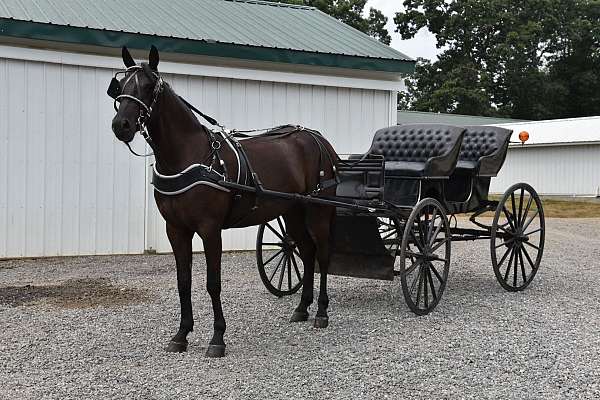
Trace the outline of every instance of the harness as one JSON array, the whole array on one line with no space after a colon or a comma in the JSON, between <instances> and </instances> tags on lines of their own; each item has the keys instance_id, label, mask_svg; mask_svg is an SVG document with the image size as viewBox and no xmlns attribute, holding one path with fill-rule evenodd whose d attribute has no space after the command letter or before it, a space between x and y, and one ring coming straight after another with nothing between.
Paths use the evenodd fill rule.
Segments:
<instances>
[{"instance_id":1,"label":"harness","mask_svg":"<svg viewBox=\"0 0 600 400\"><path fill-rule=\"evenodd\" d=\"M157 162L153 166L152 183L155 191L165 195L172 196L183 193L198 185L205 185L228 193L231 190L219 184L219 182L230 182L246 186L254 186L257 201L264 189L258 176L254 171L243 147L240 142L246 139L257 137L283 137L299 131L307 132L319 147L319 182L317 186L310 194L317 195L320 191L334 186L339 183L334 161L322 142L322 136L319 132L299 126L287 125L266 129L244 131L228 130L215 119L203 113L179 95L178 98L191 110L219 129L214 131L204 127L210 144L210 151L204 162L191 165L175 175L166 175L159 173ZM138 88L139 84L137 73L141 70L148 74L145 67L136 65L116 73L109 86L107 93L114 101L113 107L118 111L117 103L126 99L133 101L139 105L139 115L137 121L137 128L139 132L149 145L153 152L148 154L139 154L132 149L129 143L125 143L133 155L141 157L153 156L158 151L147 129L147 124L164 88L167 84L157 72L151 71L152 75L157 79L153 92L152 102L148 105L137 97L123 93L123 88L133 80ZM237 164L237 175L233 182L228 175L226 165L219 152L222 148L223 142L229 147L235 156ZM323 154L326 154L334 173L334 179L325 180L325 167ZM122 86L117 78L119 74L126 74L133 71ZM265 131L259 135L249 135L247 133ZM258 208L256 203L254 209Z\"/></svg>"}]
</instances>

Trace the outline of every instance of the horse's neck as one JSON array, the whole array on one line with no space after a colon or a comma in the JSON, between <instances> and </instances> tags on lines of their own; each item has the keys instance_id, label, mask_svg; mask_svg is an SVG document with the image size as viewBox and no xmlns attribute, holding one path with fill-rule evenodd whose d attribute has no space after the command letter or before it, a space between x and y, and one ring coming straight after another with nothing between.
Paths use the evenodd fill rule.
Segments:
<instances>
[{"instance_id":1,"label":"horse's neck","mask_svg":"<svg viewBox=\"0 0 600 400\"><path fill-rule=\"evenodd\" d=\"M180 172L191 164L204 162L210 151L210 144L204 128L172 90L166 88L155 110L156 116L149 124L149 131L155 146L155 157L162 173L167 174L172 174Z\"/></svg>"}]
</instances>

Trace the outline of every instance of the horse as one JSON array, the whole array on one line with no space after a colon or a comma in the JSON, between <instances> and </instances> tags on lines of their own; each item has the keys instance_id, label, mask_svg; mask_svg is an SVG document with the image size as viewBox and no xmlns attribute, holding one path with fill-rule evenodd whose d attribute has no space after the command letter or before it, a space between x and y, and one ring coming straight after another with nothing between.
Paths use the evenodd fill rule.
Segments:
<instances>
[{"instance_id":1,"label":"horse","mask_svg":"<svg viewBox=\"0 0 600 400\"><path fill-rule=\"evenodd\" d=\"M310 134L304 128L285 135L259 135L239 141L227 136L225 129L214 131L203 125L191 110L192 106L176 94L158 73L159 51L152 45L147 62L137 65L126 47L122 47L122 57L125 68L122 78L112 78L119 92L114 96L116 113L112 121L112 129L117 139L129 145L136 133L143 134L153 150L157 175L176 176L191 166L199 164L228 177L238 176L239 158L234 146L227 146L226 139L239 145L260 186L270 190L288 193L312 193L322 179L333 179L339 158L330 143L320 135ZM314 328L327 328L329 321L328 312L327 275L330 258L329 242L335 215L335 208L331 206L262 196L258 193L225 189L217 184L204 182L176 195L163 194L155 189L154 198L159 211L166 222L166 232L174 254L181 313L179 328L166 347L166 352L186 352L188 345L187 337L194 325L191 297L192 277L192 239L195 233L202 239L207 268L206 288L211 299L214 317L214 331L206 352L206 357L223 357L225 353L224 335L226 327L221 301L221 285L222 231L232 226L241 227L263 224L282 215L290 235L297 247L304 266L303 287L300 302L291 315L291 322L307 321L309 317L308 309L313 301L315 260L319 263L320 284ZM326 188L321 193L330 196L332 188ZM327 156L321 157L324 150Z\"/></svg>"}]
</instances>

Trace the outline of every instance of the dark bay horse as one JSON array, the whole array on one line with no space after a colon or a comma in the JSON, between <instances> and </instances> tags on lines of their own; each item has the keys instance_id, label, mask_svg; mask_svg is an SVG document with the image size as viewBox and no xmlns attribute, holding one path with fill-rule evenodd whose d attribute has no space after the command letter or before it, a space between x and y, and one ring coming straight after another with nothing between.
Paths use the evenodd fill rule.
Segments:
<instances>
[{"instance_id":1,"label":"dark bay horse","mask_svg":"<svg viewBox=\"0 0 600 400\"><path fill-rule=\"evenodd\" d=\"M166 348L169 352L187 351L187 336L194 326L191 300L192 268L192 237L197 233L203 241L207 267L207 289L212 301L214 316L214 333L206 354L210 357L222 357L225 353L224 334L226 327L221 304L221 264L222 246L221 231L238 221L243 221L235 227L258 225L283 215L290 235L297 245L305 269L301 299L291 318L292 323L309 319L308 308L313 300L313 289L315 257L319 264L321 276L317 311L314 322L314 327L325 328L328 324L327 272L330 254L329 243L331 227L335 213L334 207L261 197L257 202L254 193L227 191L208 185L198 185L178 195L165 195L155 191L154 195L157 206L166 223L166 230L176 261L178 290L181 308L181 319L179 329ZM129 144L137 131L146 134L152 147L160 175L175 175L194 164L209 164L216 150L229 177L236 176L238 166L236 156L231 147L214 143L215 134L202 125L190 109L161 78L158 72L159 55L157 49L152 45L148 63L136 64L127 49L123 48L122 55L126 68L123 78L118 80L119 94L115 100L121 102L112 123L112 129L119 140ZM264 136L243 140L242 144L252 167L266 189L292 193L311 193L317 186L321 177L332 178L338 158L330 144L320 136L321 145L308 133L300 131L284 136ZM322 168L322 160L319 155L319 146L324 146L328 154L326 168Z\"/></svg>"}]
</instances>

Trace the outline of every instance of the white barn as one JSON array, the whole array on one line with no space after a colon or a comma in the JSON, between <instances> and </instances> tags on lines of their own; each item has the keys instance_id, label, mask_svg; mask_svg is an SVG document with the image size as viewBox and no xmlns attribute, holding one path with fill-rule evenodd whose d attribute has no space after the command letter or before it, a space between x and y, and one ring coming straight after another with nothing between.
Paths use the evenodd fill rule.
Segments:
<instances>
[{"instance_id":1,"label":"white barn","mask_svg":"<svg viewBox=\"0 0 600 400\"><path fill-rule=\"evenodd\" d=\"M0 6L0 258L68 255L161 252L170 251L162 219L155 208L148 173L150 162L132 156L111 132L112 102L104 92L115 70L121 69L120 46L127 45L137 59L145 59L151 43L161 50L161 71L179 94L229 127L244 129L269 127L284 123L296 123L322 131L340 153L366 151L376 128L396 124L396 92L403 89L402 77L414 70L412 59L312 8L248 0L171 0L167 8L161 0L108 0L101 2L72 2L3 0ZM250 249L254 247L254 229L228 231L224 236L224 249ZM134 145L141 151L145 144L139 139Z\"/></svg>"},{"instance_id":2,"label":"white barn","mask_svg":"<svg viewBox=\"0 0 600 400\"><path fill-rule=\"evenodd\" d=\"M512 141L519 142L518 134L523 131L529 132L530 138L525 145L515 144L511 145L504 165L497 178L492 179L491 192L501 193L515 182L528 182L541 194L546 195L600 197L600 116L590 117L513 123L497 125L513 130Z\"/></svg>"}]
</instances>

